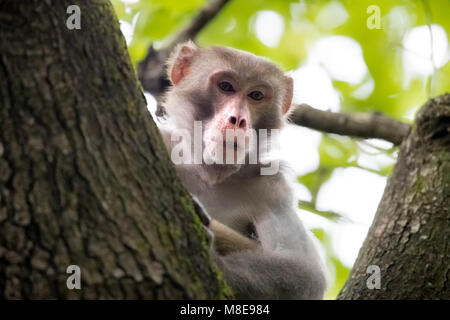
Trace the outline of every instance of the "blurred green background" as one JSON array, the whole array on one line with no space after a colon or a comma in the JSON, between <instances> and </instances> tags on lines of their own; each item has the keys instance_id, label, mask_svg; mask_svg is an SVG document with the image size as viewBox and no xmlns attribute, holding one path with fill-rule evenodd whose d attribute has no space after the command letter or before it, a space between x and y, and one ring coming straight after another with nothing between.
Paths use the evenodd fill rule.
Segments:
<instances>
[{"instance_id":1,"label":"blurred green background","mask_svg":"<svg viewBox=\"0 0 450 320\"><path fill-rule=\"evenodd\" d=\"M215 19L203 29L196 40L202 46L214 45L229 46L270 58L295 78L295 103L306 102L318 109L351 112L367 112L378 111L402 121L411 122L416 111L428 98L450 91L450 71L448 37L450 29L450 0L417 1L393 0L292 1L288 0L231 0ZM289 128L286 136L289 141L287 156L293 162L297 179L300 214L306 225L320 241L329 274L330 284L325 298L334 299L345 281L372 219L385 184L395 162L397 150L389 143L373 140L363 141L332 135L326 135L302 128ZM143 58L150 44L158 48L164 45L181 29L186 26L207 0L112 0L128 43L130 55L135 65Z\"/></svg>"}]
</instances>

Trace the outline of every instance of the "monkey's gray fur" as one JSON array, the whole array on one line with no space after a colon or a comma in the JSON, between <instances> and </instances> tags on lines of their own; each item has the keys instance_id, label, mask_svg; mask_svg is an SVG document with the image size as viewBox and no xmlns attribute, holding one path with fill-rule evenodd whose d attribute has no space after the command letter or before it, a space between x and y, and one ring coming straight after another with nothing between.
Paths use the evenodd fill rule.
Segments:
<instances>
[{"instance_id":1,"label":"monkey's gray fur","mask_svg":"<svg viewBox=\"0 0 450 320\"><path fill-rule=\"evenodd\" d=\"M198 200L211 218L211 229L214 234L214 245L212 249L212 256L235 291L238 298L253 299L322 299L326 284L323 268L312 242L297 215L295 200L283 169L273 175L260 175L261 163L255 164L231 165L182 164L177 166L178 173L188 189ZM272 63L248 53L232 49L216 47L210 48L199 48L190 42L177 47L168 64L168 73L173 85L166 95L164 104L170 125L160 126L169 154L174 146L170 136L174 128L192 130L194 120L203 122L205 136L210 127L223 129L232 125L220 114L225 106L236 112L236 117L252 128L279 129L284 121L283 114L287 114L292 98L292 79L286 76ZM228 83L234 91L224 92L216 88L216 77L223 77ZM247 88L258 88L263 96L262 102L250 100ZM204 143L213 143L205 137Z\"/></svg>"}]
</instances>

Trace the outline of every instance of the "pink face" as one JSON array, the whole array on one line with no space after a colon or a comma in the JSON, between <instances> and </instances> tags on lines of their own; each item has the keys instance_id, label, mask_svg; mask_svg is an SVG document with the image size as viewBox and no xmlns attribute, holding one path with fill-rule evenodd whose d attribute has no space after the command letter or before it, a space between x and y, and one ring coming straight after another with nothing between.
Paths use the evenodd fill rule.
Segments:
<instances>
[{"instance_id":1,"label":"pink face","mask_svg":"<svg viewBox=\"0 0 450 320\"><path fill-rule=\"evenodd\" d=\"M269 84L263 81L257 81L241 80L239 76L232 71L226 70L213 72L209 77L207 86L208 85L215 111L214 117L205 123L204 140L205 144L211 147L217 153L211 157L216 158L218 149L223 149L219 152L225 157L227 153L233 153L235 161L245 156L250 150L250 135L253 133L248 131L253 128L254 123L263 111L271 106L273 94L273 89ZM216 137L219 133L221 136L221 141Z\"/></svg>"},{"instance_id":2,"label":"pink face","mask_svg":"<svg viewBox=\"0 0 450 320\"><path fill-rule=\"evenodd\" d=\"M273 91L270 85L262 81L240 81L238 75L230 71L219 71L212 74L209 78L209 83L216 99L215 103L217 104L216 113L212 122L214 122L213 126L224 134L226 130L242 130L246 133L252 126L252 121L264 108L272 102Z\"/></svg>"},{"instance_id":3,"label":"pink face","mask_svg":"<svg viewBox=\"0 0 450 320\"><path fill-rule=\"evenodd\" d=\"M283 75L275 66L260 58L244 53L227 49L200 49L191 43L187 43L178 49L169 64L169 76L172 83L175 87L179 86L181 93L192 101L194 119L203 121L203 137L204 147L211 149L211 158L221 158L221 154L231 151L238 152L243 157L255 146L253 138L259 129L272 129L281 127L282 114L286 113L291 105L293 88L292 78ZM224 50L222 55L218 53L214 54L214 50ZM227 139L231 131L235 138Z\"/></svg>"}]
</instances>

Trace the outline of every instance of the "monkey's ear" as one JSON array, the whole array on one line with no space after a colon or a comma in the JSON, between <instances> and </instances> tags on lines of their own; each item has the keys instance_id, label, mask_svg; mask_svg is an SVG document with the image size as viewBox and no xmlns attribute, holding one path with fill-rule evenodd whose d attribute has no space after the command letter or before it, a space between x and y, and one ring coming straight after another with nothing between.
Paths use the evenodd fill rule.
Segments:
<instances>
[{"instance_id":1,"label":"monkey's ear","mask_svg":"<svg viewBox=\"0 0 450 320\"><path fill-rule=\"evenodd\" d=\"M293 97L293 80L291 77L287 76L285 79L285 89L286 87L285 95L283 101L282 109L283 115L287 113L289 110L291 106Z\"/></svg>"},{"instance_id":2,"label":"monkey's ear","mask_svg":"<svg viewBox=\"0 0 450 320\"><path fill-rule=\"evenodd\" d=\"M177 85L189 72L190 67L192 63L195 53L198 49L196 45L192 41L188 41L178 46L173 52L171 57L168 62L168 76L173 85Z\"/></svg>"}]
</instances>

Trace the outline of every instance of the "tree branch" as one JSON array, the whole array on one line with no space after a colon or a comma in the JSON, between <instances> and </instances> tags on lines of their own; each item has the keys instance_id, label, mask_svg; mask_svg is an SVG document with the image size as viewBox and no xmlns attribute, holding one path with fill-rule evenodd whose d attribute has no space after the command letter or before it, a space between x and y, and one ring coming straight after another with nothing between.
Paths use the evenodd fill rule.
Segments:
<instances>
[{"instance_id":1,"label":"tree branch","mask_svg":"<svg viewBox=\"0 0 450 320\"><path fill-rule=\"evenodd\" d=\"M200 11L195 18L191 21L189 25L179 32L177 36L166 46L160 50L155 50L152 44L149 48L146 56L138 65L138 75L144 89L149 92L157 98L161 95L170 84L165 75L165 63L174 47L178 44L193 38L194 40L197 35L221 10L230 0L212 0L203 8Z\"/></svg>"},{"instance_id":2,"label":"tree branch","mask_svg":"<svg viewBox=\"0 0 450 320\"><path fill-rule=\"evenodd\" d=\"M167 47L170 51L178 44L186 41L195 38L200 31L214 18L230 0L213 0L208 3L198 14L185 29L183 29Z\"/></svg>"},{"instance_id":3,"label":"tree branch","mask_svg":"<svg viewBox=\"0 0 450 320\"><path fill-rule=\"evenodd\" d=\"M379 113L357 113L353 114L339 113L317 110L306 104L296 105L294 112L290 115L290 121L298 125L324 132L362 138L376 138L385 140L391 142L395 145L399 145L406 137L410 130L410 125L394 119L385 116Z\"/></svg>"}]
</instances>

